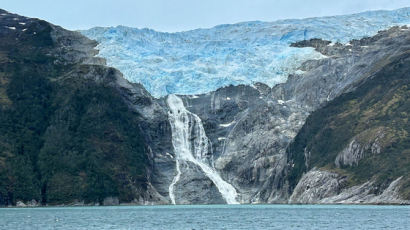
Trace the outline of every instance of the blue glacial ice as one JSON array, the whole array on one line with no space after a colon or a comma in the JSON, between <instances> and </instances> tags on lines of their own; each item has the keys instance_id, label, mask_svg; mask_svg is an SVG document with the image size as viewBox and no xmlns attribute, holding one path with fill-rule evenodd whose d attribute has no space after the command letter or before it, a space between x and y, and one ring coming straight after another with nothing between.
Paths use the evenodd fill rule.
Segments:
<instances>
[{"instance_id":1,"label":"blue glacial ice","mask_svg":"<svg viewBox=\"0 0 410 230\"><path fill-rule=\"evenodd\" d=\"M141 83L154 97L160 97L169 94L183 94L188 95L206 93L228 85L251 84L258 82L264 83L272 87L276 84L285 82L289 74L297 74L299 65L309 59L325 58L311 48L297 48L289 47L290 43L306 39L320 38L337 42L346 43L351 40L374 35L380 30L396 25L410 24L410 8L403 8L395 11L372 11L358 14L304 19L283 20L272 22L263 22L257 21L217 26L209 29L198 29L189 31L173 33L158 32L150 29L140 29L121 26L105 28L97 27L80 32L90 38L98 41L99 56L106 58L107 64L120 70L129 81Z\"/></svg>"}]
</instances>

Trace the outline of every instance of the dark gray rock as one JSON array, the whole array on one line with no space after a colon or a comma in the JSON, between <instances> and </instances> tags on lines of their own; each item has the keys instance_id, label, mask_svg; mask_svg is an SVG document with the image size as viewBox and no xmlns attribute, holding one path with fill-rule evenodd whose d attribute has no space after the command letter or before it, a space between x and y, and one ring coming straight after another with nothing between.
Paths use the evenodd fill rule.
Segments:
<instances>
[{"instance_id":1,"label":"dark gray rock","mask_svg":"<svg viewBox=\"0 0 410 230\"><path fill-rule=\"evenodd\" d=\"M205 176L202 170L197 166L189 162L181 161L181 167L180 165L181 174L181 178L175 185L175 198L176 204L223 204L227 202L223 198L214 184L209 178Z\"/></svg>"}]
</instances>

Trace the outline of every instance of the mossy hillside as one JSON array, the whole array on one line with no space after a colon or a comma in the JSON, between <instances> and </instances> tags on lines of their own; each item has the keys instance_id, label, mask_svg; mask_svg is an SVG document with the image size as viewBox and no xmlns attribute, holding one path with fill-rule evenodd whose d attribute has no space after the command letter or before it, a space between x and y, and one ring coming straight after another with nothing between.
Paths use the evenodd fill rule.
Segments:
<instances>
[{"instance_id":1,"label":"mossy hillside","mask_svg":"<svg viewBox=\"0 0 410 230\"><path fill-rule=\"evenodd\" d=\"M354 91L341 95L327 105L311 114L305 124L287 150L289 158L293 160L294 166L289 173L288 178L292 187L296 186L298 180L303 173L314 167L322 168L335 171L348 176L350 185L362 183L371 179L375 179L380 188L384 188L393 180L403 175L402 195L409 200L409 191L410 157L409 153L410 145L410 126L408 121L410 108L410 55L406 53L392 60L373 76L359 83ZM385 134L382 144L382 153L376 154L366 153L366 157L360 161L357 166L345 166L337 169L334 162L338 153L348 146L353 137L359 137L359 141L363 143L373 138L375 131L382 129ZM305 153L309 156L307 160L307 169Z\"/></svg>"},{"instance_id":2,"label":"mossy hillside","mask_svg":"<svg viewBox=\"0 0 410 230\"><path fill-rule=\"evenodd\" d=\"M107 67L57 62L56 44L49 33L54 29L44 21L37 20L30 24L26 33L16 34L12 31L0 38L0 52L1 56L0 77L0 205L14 204L19 200L24 202L34 200L49 204L67 204L78 200L93 203L102 202L105 197L116 196L123 202L128 202L139 196L137 190L146 187L146 178L145 174L146 162L144 143L138 121L139 115L131 111L115 88L111 85L114 72ZM97 81L83 76L91 72L99 74L104 81Z\"/></svg>"}]
</instances>

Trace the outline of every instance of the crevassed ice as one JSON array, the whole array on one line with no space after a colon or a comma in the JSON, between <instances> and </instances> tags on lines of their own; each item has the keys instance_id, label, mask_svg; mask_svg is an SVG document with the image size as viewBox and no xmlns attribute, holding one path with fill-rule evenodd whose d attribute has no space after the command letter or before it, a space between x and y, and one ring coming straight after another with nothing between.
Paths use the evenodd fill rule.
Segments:
<instances>
[{"instance_id":1,"label":"crevassed ice","mask_svg":"<svg viewBox=\"0 0 410 230\"><path fill-rule=\"evenodd\" d=\"M308 59L323 58L311 48L293 48L288 46L292 42L314 38L321 38L335 42L345 43L350 40L374 35L378 31L394 25L410 24L410 8L405 8L393 11L376 11L350 15L269 22L247 22L229 25L221 25L208 29L199 29L185 32L169 33L159 32L148 29L139 29L120 26L107 28L97 27L81 32L90 38L99 41L100 56L106 58L109 65L119 69L129 81L142 83L151 94L158 97L170 94L180 94L191 95L209 92L228 85L249 84L261 82L270 86L287 81L288 74L296 73L301 63Z\"/></svg>"}]
</instances>

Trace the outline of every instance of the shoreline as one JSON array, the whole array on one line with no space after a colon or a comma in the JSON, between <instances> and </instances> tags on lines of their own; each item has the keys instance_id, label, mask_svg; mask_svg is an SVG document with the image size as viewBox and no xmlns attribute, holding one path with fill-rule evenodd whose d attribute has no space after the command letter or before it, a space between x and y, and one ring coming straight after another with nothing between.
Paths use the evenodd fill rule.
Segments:
<instances>
[{"instance_id":1,"label":"shoreline","mask_svg":"<svg viewBox=\"0 0 410 230\"><path fill-rule=\"evenodd\" d=\"M177 205L169 204L150 204L146 205L125 203L117 205L92 205L94 204L86 205L42 205L33 205L19 206L15 205L11 206L0 206L0 209L12 209L19 208L17 209L23 208L21 209L30 208L56 208L87 207L164 207L199 206L230 206L234 207L243 206L410 206L409 201L404 203L313 203L309 204L291 203L261 203L253 204L249 203L239 204L175 204Z\"/></svg>"}]
</instances>

